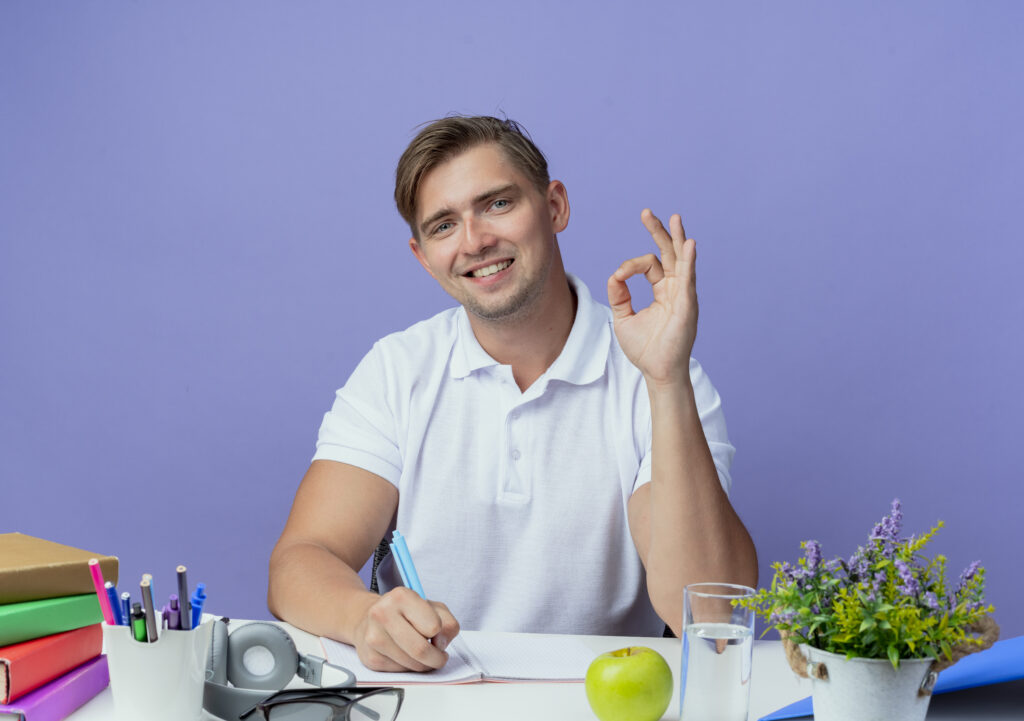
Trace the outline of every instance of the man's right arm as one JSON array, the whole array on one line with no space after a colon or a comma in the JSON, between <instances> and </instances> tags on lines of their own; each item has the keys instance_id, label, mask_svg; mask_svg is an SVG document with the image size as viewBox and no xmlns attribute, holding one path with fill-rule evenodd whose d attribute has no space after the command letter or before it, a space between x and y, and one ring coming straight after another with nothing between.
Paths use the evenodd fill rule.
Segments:
<instances>
[{"instance_id":1,"label":"man's right arm","mask_svg":"<svg viewBox=\"0 0 1024 721\"><path fill-rule=\"evenodd\" d=\"M367 589L357 574L387 532L397 509L398 491L390 482L361 468L333 461L317 460L312 463L300 486L282 534L270 557L268 607L275 616L313 634L330 637L354 645L363 664L372 669L386 671L426 671L443 666L448 659L444 650L459 631L458 623L443 603L423 600L410 589L398 588L380 597Z\"/></svg>"}]
</instances>

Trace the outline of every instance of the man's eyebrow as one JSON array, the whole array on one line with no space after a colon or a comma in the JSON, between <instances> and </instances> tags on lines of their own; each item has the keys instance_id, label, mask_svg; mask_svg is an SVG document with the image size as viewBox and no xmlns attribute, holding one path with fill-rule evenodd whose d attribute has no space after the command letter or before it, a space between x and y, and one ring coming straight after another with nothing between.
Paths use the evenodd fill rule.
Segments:
<instances>
[{"instance_id":1,"label":"man's eyebrow","mask_svg":"<svg viewBox=\"0 0 1024 721\"><path fill-rule=\"evenodd\" d=\"M498 195L506 194L514 190L518 190L518 185L514 182L485 192L479 195L474 198L474 204L478 204Z\"/></svg>"},{"instance_id":2,"label":"man's eyebrow","mask_svg":"<svg viewBox=\"0 0 1024 721\"><path fill-rule=\"evenodd\" d=\"M473 204L476 205L496 196L519 190L518 184L513 182L484 192L478 195L473 198ZM420 233L426 233L429 227L442 218L455 212L452 208L446 207L439 210L423 221L420 226Z\"/></svg>"}]
</instances>

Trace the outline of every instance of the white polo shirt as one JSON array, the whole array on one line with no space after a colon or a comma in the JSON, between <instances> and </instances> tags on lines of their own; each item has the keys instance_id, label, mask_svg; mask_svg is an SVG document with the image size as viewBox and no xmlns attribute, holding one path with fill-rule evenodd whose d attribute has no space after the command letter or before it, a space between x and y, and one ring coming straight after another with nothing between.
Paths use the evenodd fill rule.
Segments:
<instances>
[{"instance_id":1,"label":"white polo shirt","mask_svg":"<svg viewBox=\"0 0 1024 721\"><path fill-rule=\"evenodd\" d=\"M463 629L620 635L660 635L665 625L648 602L644 570L628 530L627 503L634 490L650 480L651 424L648 394L641 372L625 357L614 335L610 309L593 301L583 282L570 275L579 303L570 335L559 357L524 393L518 389L509 366L499 364L480 347L461 306L379 340L350 376L321 425L315 458L349 463L381 476L399 489L397 527L406 538L427 598L446 603ZM701 421L723 487L728 494L733 447L728 441L719 396L695 359L689 368ZM402 583L390 557L377 569L381 593Z\"/></svg>"}]
</instances>

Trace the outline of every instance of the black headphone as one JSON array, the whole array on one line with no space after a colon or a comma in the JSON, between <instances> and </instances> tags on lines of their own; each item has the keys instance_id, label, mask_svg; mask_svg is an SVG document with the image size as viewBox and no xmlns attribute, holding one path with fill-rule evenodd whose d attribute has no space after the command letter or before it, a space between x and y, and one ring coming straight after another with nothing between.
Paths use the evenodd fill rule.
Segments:
<instances>
[{"instance_id":1,"label":"black headphone","mask_svg":"<svg viewBox=\"0 0 1024 721\"><path fill-rule=\"evenodd\" d=\"M224 719L235 720L243 713L273 693L285 687L296 674L305 682L318 686L355 686L355 675L346 669L329 663L318 657L299 654L291 637L279 626L266 622L253 622L239 627L228 634L228 619L221 618L214 623L204 689L203 707L207 712ZM323 682L324 670L334 678L328 683Z\"/></svg>"}]
</instances>

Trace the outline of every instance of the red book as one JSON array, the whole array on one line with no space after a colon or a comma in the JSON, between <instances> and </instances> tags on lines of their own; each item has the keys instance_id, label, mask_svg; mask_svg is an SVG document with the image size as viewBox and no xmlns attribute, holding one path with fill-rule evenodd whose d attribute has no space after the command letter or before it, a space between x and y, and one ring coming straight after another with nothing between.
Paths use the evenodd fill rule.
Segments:
<instances>
[{"instance_id":1,"label":"red book","mask_svg":"<svg viewBox=\"0 0 1024 721\"><path fill-rule=\"evenodd\" d=\"M16 719L20 721L61 721L98 694L109 685L109 675L106 655L100 655L22 697L12 704L0 704L0 719Z\"/></svg>"},{"instance_id":2,"label":"red book","mask_svg":"<svg viewBox=\"0 0 1024 721\"><path fill-rule=\"evenodd\" d=\"M94 624L74 630L42 637L0 648L0 703L6 704L61 676L100 654L102 650L102 634L100 624Z\"/></svg>"}]
</instances>

